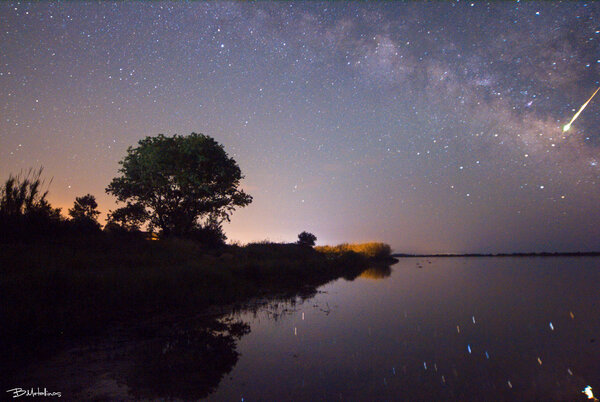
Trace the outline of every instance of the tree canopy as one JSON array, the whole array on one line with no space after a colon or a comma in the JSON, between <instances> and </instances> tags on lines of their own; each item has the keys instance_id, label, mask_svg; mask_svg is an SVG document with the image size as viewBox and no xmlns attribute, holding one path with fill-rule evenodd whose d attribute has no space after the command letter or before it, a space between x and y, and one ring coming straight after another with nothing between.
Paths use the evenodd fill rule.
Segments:
<instances>
[{"instance_id":1,"label":"tree canopy","mask_svg":"<svg viewBox=\"0 0 600 402\"><path fill-rule=\"evenodd\" d=\"M317 238L314 234L304 231L298 235L298 244L303 246L307 246L311 247L315 245Z\"/></svg>"},{"instance_id":2,"label":"tree canopy","mask_svg":"<svg viewBox=\"0 0 600 402\"><path fill-rule=\"evenodd\" d=\"M238 207L247 206L253 198L238 188L243 177L240 169L235 160L227 155L222 145L209 136L201 134L192 133L187 136L176 135L169 137L160 134L154 137L147 137L139 141L137 147L129 147L125 157L121 162L120 176L113 179L105 191L116 196L119 202L127 202L127 208L146 213L136 213L136 217L149 224L150 229L158 227L163 235L188 235L201 228L218 226L224 221L229 219L231 213ZM111 213L119 216L118 210Z\"/></svg>"},{"instance_id":3,"label":"tree canopy","mask_svg":"<svg viewBox=\"0 0 600 402\"><path fill-rule=\"evenodd\" d=\"M149 218L148 214L144 206L140 203L134 204L128 203L123 207L118 208L114 211L109 211L107 219L107 227L110 228L116 227L131 232L139 231L141 225L143 225Z\"/></svg>"},{"instance_id":4,"label":"tree canopy","mask_svg":"<svg viewBox=\"0 0 600 402\"><path fill-rule=\"evenodd\" d=\"M76 197L73 208L68 210L69 215L75 220L82 220L86 219L96 221L98 216L100 213L97 209L98 205L93 195L89 194L80 197Z\"/></svg>"},{"instance_id":5,"label":"tree canopy","mask_svg":"<svg viewBox=\"0 0 600 402\"><path fill-rule=\"evenodd\" d=\"M80 197L76 197L73 208L69 209L68 212L72 219L71 221L79 231L92 231L100 229L100 225L97 218L100 213L97 209L98 205L94 196L90 194L85 195Z\"/></svg>"}]
</instances>

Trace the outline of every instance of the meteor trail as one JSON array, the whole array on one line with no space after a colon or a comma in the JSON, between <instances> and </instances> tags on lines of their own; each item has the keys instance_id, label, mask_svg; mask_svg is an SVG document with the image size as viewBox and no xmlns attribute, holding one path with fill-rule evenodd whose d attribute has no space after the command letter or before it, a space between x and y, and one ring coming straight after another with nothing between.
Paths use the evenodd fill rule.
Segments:
<instances>
[{"instance_id":1,"label":"meteor trail","mask_svg":"<svg viewBox=\"0 0 600 402\"><path fill-rule=\"evenodd\" d=\"M569 130L572 124L577 118L582 111L584 110L587 105L592 99L600 89L600 86L591 96L581 107L573 117L570 122L563 127L563 131L565 132Z\"/></svg>"}]
</instances>

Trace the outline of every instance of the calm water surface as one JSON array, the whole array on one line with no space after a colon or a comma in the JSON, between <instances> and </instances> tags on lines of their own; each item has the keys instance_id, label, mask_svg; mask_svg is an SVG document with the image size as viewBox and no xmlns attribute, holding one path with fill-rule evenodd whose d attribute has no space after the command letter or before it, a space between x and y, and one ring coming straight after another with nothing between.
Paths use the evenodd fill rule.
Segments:
<instances>
[{"instance_id":1,"label":"calm water surface","mask_svg":"<svg viewBox=\"0 0 600 402\"><path fill-rule=\"evenodd\" d=\"M314 298L260 306L253 312L244 312L212 322L199 318L119 331L75 344L54 354L49 360L34 362L10 386L47 388L51 391L60 391L68 400L194 400L205 398L216 401L351 400L543 400L587 400L582 391L588 385L600 395L600 257L523 257L519 258L403 258L389 270L371 270L352 281L342 279L322 287Z\"/></svg>"},{"instance_id":2,"label":"calm water surface","mask_svg":"<svg viewBox=\"0 0 600 402\"><path fill-rule=\"evenodd\" d=\"M391 273L371 271L353 281L340 280L323 287L317 296L294 305L284 304L241 315L241 319L250 325L250 332L238 341L239 360L231 372L225 376L209 400L585 400L582 390L589 384L600 395L600 257L532 257L506 258L407 258L393 266Z\"/></svg>"}]
</instances>

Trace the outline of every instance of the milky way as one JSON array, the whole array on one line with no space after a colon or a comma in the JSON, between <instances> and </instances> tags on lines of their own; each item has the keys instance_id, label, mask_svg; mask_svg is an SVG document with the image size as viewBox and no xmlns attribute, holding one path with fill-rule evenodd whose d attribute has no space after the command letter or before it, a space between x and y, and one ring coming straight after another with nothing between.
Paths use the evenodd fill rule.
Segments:
<instances>
[{"instance_id":1,"label":"milky way","mask_svg":"<svg viewBox=\"0 0 600 402\"><path fill-rule=\"evenodd\" d=\"M254 198L252 205L235 213L226 229L229 240L293 241L303 229L317 234L319 244L383 239L399 252L470 252L600 250L599 176L600 144L600 105L591 102L567 133L561 129L600 83L600 3L380 3L166 3L0 3L0 172L5 179L9 172L44 165L46 175L53 178L49 200L66 209L76 196L93 193L104 212L114 207L114 200L103 192L128 147L147 135L201 132L215 137L238 162L246 177L242 185Z\"/></svg>"}]
</instances>

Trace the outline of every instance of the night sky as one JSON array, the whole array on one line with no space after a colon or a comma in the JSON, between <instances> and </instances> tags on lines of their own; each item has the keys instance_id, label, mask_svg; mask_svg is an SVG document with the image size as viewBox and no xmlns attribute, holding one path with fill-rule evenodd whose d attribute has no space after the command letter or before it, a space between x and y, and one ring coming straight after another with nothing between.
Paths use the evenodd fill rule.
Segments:
<instances>
[{"instance_id":1,"label":"night sky","mask_svg":"<svg viewBox=\"0 0 600 402\"><path fill-rule=\"evenodd\" d=\"M600 85L600 2L474 3L244 3L2 3L0 10L0 180L25 168L44 166L44 176L52 179L49 200L65 212L77 195L94 194L103 213L115 207L115 200L103 191L116 174L127 147L148 135L203 133L214 137L239 164L245 176L242 187L255 198L251 205L235 212L225 229L229 240L295 241L303 229L315 233L319 244L376 240L388 242L396 252L487 252L600 250L600 95L591 102L565 134L561 129Z\"/></svg>"}]
</instances>

